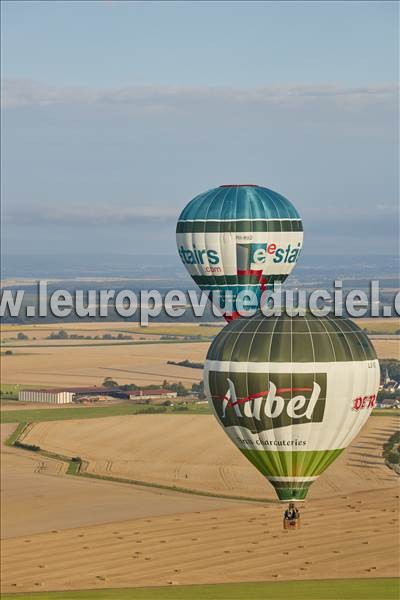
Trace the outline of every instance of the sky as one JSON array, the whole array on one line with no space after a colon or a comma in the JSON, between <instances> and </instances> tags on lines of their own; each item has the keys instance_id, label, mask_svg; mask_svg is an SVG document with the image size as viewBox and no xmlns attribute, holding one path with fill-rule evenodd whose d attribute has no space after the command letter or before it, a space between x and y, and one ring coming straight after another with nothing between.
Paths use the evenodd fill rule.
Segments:
<instances>
[{"instance_id":1,"label":"sky","mask_svg":"<svg viewBox=\"0 0 400 600\"><path fill-rule=\"evenodd\" d=\"M303 217L305 233L304 251L312 255L396 254L398 247L399 219L398 138L399 22L396 2L120 2L114 1L66 2L2 1L2 176L3 248L6 254L81 253L171 254L175 252L175 223L186 202L205 190L227 183L257 183L289 197Z\"/></svg>"}]
</instances>

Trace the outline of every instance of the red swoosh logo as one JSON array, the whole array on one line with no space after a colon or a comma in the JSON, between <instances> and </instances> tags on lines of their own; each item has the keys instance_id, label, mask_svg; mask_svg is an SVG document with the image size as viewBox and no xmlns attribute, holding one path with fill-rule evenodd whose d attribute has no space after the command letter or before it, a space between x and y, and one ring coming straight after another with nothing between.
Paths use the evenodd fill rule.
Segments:
<instances>
[{"instance_id":1,"label":"red swoosh logo","mask_svg":"<svg viewBox=\"0 0 400 600\"><path fill-rule=\"evenodd\" d=\"M253 269L238 269L237 271L237 275L239 276L248 275L252 275L260 277L261 276L263 271L260 269L255 270Z\"/></svg>"},{"instance_id":2,"label":"red swoosh logo","mask_svg":"<svg viewBox=\"0 0 400 600\"><path fill-rule=\"evenodd\" d=\"M222 400L228 400L228 408L238 404L243 404L247 402L260 397L267 396L269 392L268 390L249 395L249 396L238 399L236 402L231 402L227 396L213 396L213 399ZM278 388L276 391L277 394L281 393L294 392L311 392L312 388L307 387L307 388L296 387L294 388Z\"/></svg>"}]
</instances>

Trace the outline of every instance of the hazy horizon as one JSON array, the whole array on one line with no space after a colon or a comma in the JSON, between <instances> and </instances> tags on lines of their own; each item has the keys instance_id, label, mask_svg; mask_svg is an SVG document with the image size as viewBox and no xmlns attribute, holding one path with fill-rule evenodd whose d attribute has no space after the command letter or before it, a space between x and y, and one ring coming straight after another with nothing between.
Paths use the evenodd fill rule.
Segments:
<instances>
[{"instance_id":1,"label":"hazy horizon","mask_svg":"<svg viewBox=\"0 0 400 600\"><path fill-rule=\"evenodd\" d=\"M202 191L227 183L256 183L276 190L294 203L304 221L304 255L397 254L399 237L398 124L398 4L391 2L290 2L136 3L3 1L2 6L3 51L2 172L3 249L6 254L85 253L175 253L175 222L187 202Z\"/></svg>"}]
</instances>

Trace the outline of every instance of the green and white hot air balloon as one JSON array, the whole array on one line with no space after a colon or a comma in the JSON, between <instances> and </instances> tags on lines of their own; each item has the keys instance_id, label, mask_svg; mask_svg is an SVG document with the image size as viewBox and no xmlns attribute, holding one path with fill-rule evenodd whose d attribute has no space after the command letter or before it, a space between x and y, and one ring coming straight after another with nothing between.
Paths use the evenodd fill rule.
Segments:
<instances>
[{"instance_id":1,"label":"green and white hot air balloon","mask_svg":"<svg viewBox=\"0 0 400 600\"><path fill-rule=\"evenodd\" d=\"M367 336L349 319L308 315L292 317L285 315L267 318L258 311L252 318L237 318L224 328L214 340L208 352L204 373L205 390L211 407L219 423L236 446L274 487L280 500L287 501L304 500L310 486L342 452L360 431L375 405L380 376L379 364L374 350Z\"/></svg>"},{"instance_id":2,"label":"green and white hot air balloon","mask_svg":"<svg viewBox=\"0 0 400 600\"><path fill-rule=\"evenodd\" d=\"M283 283L295 267L300 255L303 241L303 227L301 218L293 204L285 197L270 189L252 184L231 184L212 189L197 196L188 203L178 219L176 234L178 251L182 261L192 278L202 291L211 293L213 303L220 305L214 294L220 294L221 307L229 306L229 298L232 302L232 315L228 309L224 315L227 321L237 317L243 301L247 310L258 309L277 283Z\"/></svg>"}]
</instances>

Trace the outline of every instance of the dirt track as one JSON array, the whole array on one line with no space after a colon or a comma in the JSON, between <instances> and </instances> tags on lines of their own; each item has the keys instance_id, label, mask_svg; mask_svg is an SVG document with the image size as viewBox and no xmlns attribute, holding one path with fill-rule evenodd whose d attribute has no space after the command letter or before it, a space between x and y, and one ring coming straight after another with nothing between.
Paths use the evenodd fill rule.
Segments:
<instances>
[{"instance_id":1,"label":"dirt track","mask_svg":"<svg viewBox=\"0 0 400 600\"><path fill-rule=\"evenodd\" d=\"M19 496L20 505L9 504L8 515L27 513L28 524L41 502L43 519L47 508L56 501L58 482L66 482L70 495L59 496L58 511L54 511L54 530L35 534L15 529L12 538L4 541L4 591L18 591L125 586L258 580L393 576L397 575L398 547L398 479L383 463L380 457L382 443L396 425L395 418L373 417L364 431L336 466L326 473L327 481L315 484L313 493L303 509L302 530L295 532L283 532L281 522L281 506L276 504L255 504L221 501L204 498L205 504L200 508L197 497L171 493L168 499L162 492L158 497L158 512L146 517L121 515L116 507L123 489L145 511L150 497L137 495L137 488L119 484L31 473L23 489L24 471L19 474L20 487L14 497ZM29 435L29 442L40 438L42 445L50 448L54 440L66 450L77 443L79 430L83 456L90 446L96 464L103 464L98 455L104 452L105 437L109 435L108 451L111 457L130 451L116 437L116 426L121 432L125 419L117 418L92 421L92 434L79 428L81 422L72 422L37 424ZM202 454L197 451L198 437L182 439L182 426L175 428L175 443L172 449L165 443L161 463L159 448L151 448L146 468L159 469L174 461L179 463L178 445L185 457L185 470L206 486L206 479L197 465L212 467L208 437ZM71 512L87 518L104 496L103 523L77 527L70 518ZM242 490L245 470L235 458L230 481ZM183 416L153 415L154 428L163 429L159 419L166 419L164 428L168 429L168 420L187 418ZM219 434L218 454L232 460L224 446L224 435L216 429L209 437ZM199 432L210 431L209 416L196 416ZM224 488L226 481L214 471L206 476L217 487ZM244 486L251 482L255 490L259 484L250 472L253 468L249 465ZM39 490L30 488L33 476L40 481L42 500L36 500ZM176 498L184 498L193 511L184 513ZM84 486L79 493L71 494L76 484ZM165 514L169 502L175 506L175 511ZM132 436L144 427L147 416L139 429L131 428ZM207 506L206 502L219 502L219 508ZM197 450L190 453L191 439ZM263 481L263 491L269 489Z\"/></svg>"}]
</instances>

